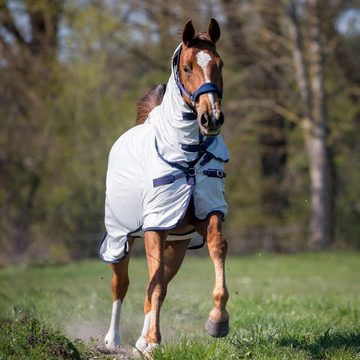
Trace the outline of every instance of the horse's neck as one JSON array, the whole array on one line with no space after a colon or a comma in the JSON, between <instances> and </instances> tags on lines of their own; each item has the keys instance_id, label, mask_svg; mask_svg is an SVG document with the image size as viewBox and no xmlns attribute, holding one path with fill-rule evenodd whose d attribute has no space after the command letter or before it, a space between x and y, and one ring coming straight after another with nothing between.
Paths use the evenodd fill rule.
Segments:
<instances>
[{"instance_id":1,"label":"horse's neck","mask_svg":"<svg viewBox=\"0 0 360 360\"><path fill-rule=\"evenodd\" d=\"M182 97L173 77L170 77L163 100L160 106L153 111L151 122L154 124L155 132L160 152L171 158L181 161L191 161L196 154L185 154L181 147L182 144L197 144L199 141L199 128L196 120L189 120L184 119L184 113L191 114L191 110Z\"/></svg>"},{"instance_id":2,"label":"horse's neck","mask_svg":"<svg viewBox=\"0 0 360 360\"><path fill-rule=\"evenodd\" d=\"M168 128L168 130L175 133L176 137L184 137L184 140L193 142L195 140L197 141L199 137L199 128L196 120L184 120L184 114L190 114L193 112L190 108L186 103L182 97L178 87L172 75L169 80L167 85L167 89L162 102L162 120Z\"/></svg>"}]
</instances>

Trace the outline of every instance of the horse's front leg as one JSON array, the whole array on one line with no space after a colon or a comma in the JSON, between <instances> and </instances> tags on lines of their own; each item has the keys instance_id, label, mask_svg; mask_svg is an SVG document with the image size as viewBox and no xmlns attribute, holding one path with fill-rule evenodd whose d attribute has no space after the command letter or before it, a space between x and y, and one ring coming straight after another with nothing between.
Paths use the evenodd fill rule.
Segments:
<instances>
[{"instance_id":1,"label":"horse's front leg","mask_svg":"<svg viewBox=\"0 0 360 360\"><path fill-rule=\"evenodd\" d=\"M121 342L120 329L120 319L121 307L128 289L129 284L128 269L129 262L130 258L130 251L134 241L134 238L129 238L128 242L129 244L129 253L127 257L123 259L118 263L110 264L113 271L112 284L111 282L112 294L112 312L109 330L108 331L105 337L105 345L108 349L113 350L119 347Z\"/></svg>"},{"instance_id":2,"label":"horse's front leg","mask_svg":"<svg viewBox=\"0 0 360 360\"><path fill-rule=\"evenodd\" d=\"M214 337L223 337L227 335L229 331L229 315L226 309L226 304L228 300L229 296L228 290L226 286L225 273L225 261L227 253L227 243L222 233L222 220L219 214L210 215L207 225L206 232L206 236L209 253L214 265L215 273L215 284L213 292L214 307L211 311L208 319L206 323L205 328L208 334Z\"/></svg>"},{"instance_id":3,"label":"horse's front leg","mask_svg":"<svg viewBox=\"0 0 360 360\"><path fill-rule=\"evenodd\" d=\"M165 279L164 264L164 253L167 233L163 231L145 231L145 248L147 257L149 276L149 282L147 290L147 303L150 309L145 309L145 313L148 314L148 326L149 324L146 340L147 346L144 353L149 353L160 344L161 340L160 325L160 312L161 306L166 296L167 286Z\"/></svg>"}]
</instances>

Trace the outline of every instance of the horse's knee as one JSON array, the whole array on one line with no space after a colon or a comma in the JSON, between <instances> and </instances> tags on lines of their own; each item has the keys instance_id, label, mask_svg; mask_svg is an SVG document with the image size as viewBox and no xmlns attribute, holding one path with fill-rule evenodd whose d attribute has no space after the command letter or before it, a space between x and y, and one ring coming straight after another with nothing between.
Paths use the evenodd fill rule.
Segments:
<instances>
[{"instance_id":1,"label":"horse's knee","mask_svg":"<svg viewBox=\"0 0 360 360\"><path fill-rule=\"evenodd\" d=\"M212 259L225 259L227 255L228 249L228 245L226 240L221 233L219 233L207 240L209 252Z\"/></svg>"}]
</instances>

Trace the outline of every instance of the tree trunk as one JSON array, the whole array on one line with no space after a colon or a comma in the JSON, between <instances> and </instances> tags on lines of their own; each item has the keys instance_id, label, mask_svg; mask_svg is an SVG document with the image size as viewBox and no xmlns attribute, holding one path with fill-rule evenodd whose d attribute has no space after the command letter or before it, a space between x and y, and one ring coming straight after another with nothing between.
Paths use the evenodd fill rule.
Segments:
<instances>
[{"instance_id":1,"label":"tree trunk","mask_svg":"<svg viewBox=\"0 0 360 360\"><path fill-rule=\"evenodd\" d=\"M330 220L331 200L332 195L330 191L329 155L327 144L327 131L322 124L315 124L308 119L304 119L303 124L305 140L309 163L310 188L311 192L311 213L309 241L309 248L313 250L322 250L331 243L332 225Z\"/></svg>"},{"instance_id":2,"label":"tree trunk","mask_svg":"<svg viewBox=\"0 0 360 360\"><path fill-rule=\"evenodd\" d=\"M311 250L322 250L331 244L332 228L332 199L333 195L330 185L330 154L328 146L328 130L325 106L324 84L321 43L320 38L320 20L318 12L318 5L316 0L309 0L308 14L310 35L307 43L308 62L305 61L305 50L297 10L297 3L293 1L290 10L291 25L289 29L293 44L293 54L297 80L299 86L301 99L304 136L309 164L310 189L311 201L311 212L308 245Z\"/></svg>"},{"instance_id":3,"label":"tree trunk","mask_svg":"<svg viewBox=\"0 0 360 360\"><path fill-rule=\"evenodd\" d=\"M320 20L319 5L317 0L309 0L309 20L310 26L309 57L309 72L311 84L312 98L312 110L313 124L312 131L307 131L307 145L310 161L310 177L312 185L311 190L313 218L311 222L309 244L310 248L317 250L322 249L330 245L333 225L331 221L334 218L331 213L332 209L332 200L333 194L331 190L330 163L330 154L328 146L328 142L329 134L325 100L324 81L323 56L320 31Z\"/></svg>"}]
</instances>

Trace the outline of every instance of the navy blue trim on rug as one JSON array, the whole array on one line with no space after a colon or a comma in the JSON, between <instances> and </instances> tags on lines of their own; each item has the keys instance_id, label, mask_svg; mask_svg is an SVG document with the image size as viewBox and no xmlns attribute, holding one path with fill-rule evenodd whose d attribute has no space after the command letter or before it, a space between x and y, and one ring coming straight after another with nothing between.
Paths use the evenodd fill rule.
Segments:
<instances>
[{"instance_id":1,"label":"navy blue trim on rug","mask_svg":"<svg viewBox=\"0 0 360 360\"><path fill-rule=\"evenodd\" d=\"M142 230L142 226L141 226L135 230L128 233L127 236L133 236L133 234L141 230Z\"/></svg>"},{"instance_id":2,"label":"navy blue trim on rug","mask_svg":"<svg viewBox=\"0 0 360 360\"><path fill-rule=\"evenodd\" d=\"M229 158L225 159L224 159L217 157L209 151L209 154L210 152L213 156L213 159L217 160L224 163L228 163L229 162Z\"/></svg>"},{"instance_id":3,"label":"navy blue trim on rug","mask_svg":"<svg viewBox=\"0 0 360 360\"><path fill-rule=\"evenodd\" d=\"M105 261L102 257L100 253L100 250L102 245L105 240L105 239L108 234L106 230L98 246L98 256L101 260Z\"/></svg>"},{"instance_id":4,"label":"navy blue trim on rug","mask_svg":"<svg viewBox=\"0 0 360 360\"><path fill-rule=\"evenodd\" d=\"M202 244L186 248L189 250L196 250L201 248L204 247L205 243L205 241L203 237L202 240Z\"/></svg>"},{"instance_id":5,"label":"navy blue trim on rug","mask_svg":"<svg viewBox=\"0 0 360 360\"><path fill-rule=\"evenodd\" d=\"M197 114L196 114L193 112L182 112L182 116L183 120L190 121L198 120L197 119Z\"/></svg>"},{"instance_id":6,"label":"navy blue trim on rug","mask_svg":"<svg viewBox=\"0 0 360 360\"><path fill-rule=\"evenodd\" d=\"M205 141L199 140L199 144L181 144L182 151L183 150L189 152L205 152L215 139L215 137L207 137Z\"/></svg>"},{"instance_id":7,"label":"navy blue trim on rug","mask_svg":"<svg viewBox=\"0 0 360 360\"><path fill-rule=\"evenodd\" d=\"M201 219L197 217L194 214L195 219L198 221L205 221L212 215L217 214L221 215L222 219L222 222L225 222L225 215L222 211L218 210L213 210L215 211L211 211L204 217L206 218Z\"/></svg>"},{"instance_id":8,"label":"navy blue trim on rug","mask_svg":"<svg viewBox=\"0 0 360 360\"><path fill-rule=\"evenodd\" d=\"M194 233L195 232L197 231L194 229L192 230L191 230L187 232L181 234L177 234L169 232L169 235L174 236L186 236ZM172 241L174 240L169 240ZM174 241L176 241L175 239Z\"/></svg>"},{"instance_id":9,"label":"navy blue trim on rug","mask_svg":"<svg viewBox=\"0 0 360 360\"><path fill-rule=\"evenodd\" d=\"M178 173L180 174L172 175L166 175L159 178L157 178L153 179L153 187L155 188L164 185L172 184L173 183L177 180L183 177L184 177L188 176L184 173Z\"/></svg>"}]
</instances>

